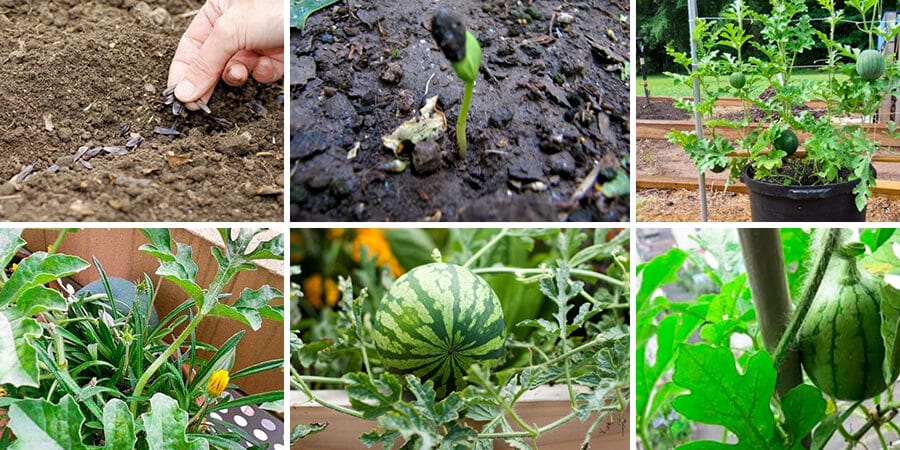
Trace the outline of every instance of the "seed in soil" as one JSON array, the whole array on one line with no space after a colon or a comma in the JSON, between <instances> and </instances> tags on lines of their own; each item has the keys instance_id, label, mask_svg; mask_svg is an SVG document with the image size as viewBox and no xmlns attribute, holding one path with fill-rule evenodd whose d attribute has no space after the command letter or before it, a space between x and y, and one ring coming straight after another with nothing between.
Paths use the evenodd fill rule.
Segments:
<instances>
[{"instance_id":1,"label":"seed in soil","mask_svg":"<svg viewBox=\"0 0 900 450\"><path fill-rule=\"evenodd\" d=\"M177 136L181 135L181 133L175 129L173 124L173 128L168 128L160 126L155 127L154 129L154 133L163 135L172 136Z\"/></svg>"},{"instance_id":2,"label":"seed in soil","mask_svg":"<svg viewBox=\"0 0 900 450\"><path fill-rule=\"evenodd\" d=\"M129 140L125 145L125 147L129 149L133 149L140 146L144 141L145 140L141 135L137 135L130 139Z\"/></svg>"}]
</instances>

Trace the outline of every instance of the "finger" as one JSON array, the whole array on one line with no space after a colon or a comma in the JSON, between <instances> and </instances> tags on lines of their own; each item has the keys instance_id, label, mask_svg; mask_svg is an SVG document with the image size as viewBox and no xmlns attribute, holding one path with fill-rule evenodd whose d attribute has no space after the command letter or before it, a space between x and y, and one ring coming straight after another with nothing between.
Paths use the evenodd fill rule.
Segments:
<instances>
[{"instance_id":1,"label":"finger","mask_svg":"<svg viewBox=\"0 0 900 450\"><path fill-rule=\"evenodd\" d=\"M191 63L197 56L201 47L211 32L216 21L222 14L222 11L216 7L216 2L207 2L194 18L189 26L179 41L169 71L167 83L168 87L174 85L183 79Z\"/></svg>"},{"instance_id":2,"label":"finger","mask_svg":"<svg viewBox=\"0 0 900 450\"><path fill-rule=\"evenodd\" d=\"M271 83L280 79L283 75L283 64L281 64L267 56L261 56L258 60L258 62L252 73L253 78L261 83Z\"/></svg>"},{"instance_id":3,"label":"finger","mask_svg":"<svg viewBox=\"0 0 900 450\"><path fill-rule=\"evenodd\" d=\"M220 77L229 59L238 51L240 46L239 37L243 34L239 22L239 18L234 15L226 13L221 16L191 62L182 80L178 82L174 95L180 100L186 103L194 101L213 88Z\"/></svg>"},{"instance_id":4,"label":"finger","mask_svg":"<svg viewBox=\"0 0 900 450\"><path fill-rule=\"evenodd\" d=\"M249 68L244 64L239 62L235 62L234 58L227 65L222 77L223 81L230 86L235 87L239 87L246 83L249 76Z\"/></svg>"}]
</instances>

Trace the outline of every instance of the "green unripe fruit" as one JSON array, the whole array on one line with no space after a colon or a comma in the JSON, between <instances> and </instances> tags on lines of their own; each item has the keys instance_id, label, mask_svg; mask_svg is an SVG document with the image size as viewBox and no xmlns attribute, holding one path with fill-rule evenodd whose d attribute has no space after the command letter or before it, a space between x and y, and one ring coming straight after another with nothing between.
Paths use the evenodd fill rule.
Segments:
<instances>
[{"instance_id":1,"label":"green unripe fruit","mask_svg":"<svg viewBox=\"0 0 900 450\"><path fill-rule=\"evenodd\" d=\"M784 151L789 156L795 153L798 147L799 143L796 133L791 130L786 130L777 138L776 138L773 144L776 149Z\"/></svg>"},{"instance_id":2,"label":"green unripe fruit","mask_svg":"<svg viewBox=\"0 0 900 450\"><path fill-rule=\"evenodd\" d=\"M882 55L879 51L872 49L868 49L861 52L858 57L856 65L856 70L862 79L869 81L873 81L878 79L884 74L884 59Z\"/></svg>"},{"instance_id":3,"label":"green unripe fruit","mask_svg":"<svg viewBox=\"0 0 900 450\"><path fill-rule=\"evenodd\" d=\"M867 275L859 272L855 258L851 256L841 255L832 258L830 266L802 325L798 336L801 362L808 376L822 391L840 400L854 401L868 399L886 390L883 368L885 347L881 332L880 295L876 281Z\"/></svg>"},{"instance_id":4,"label":"green unripe fruit","mask_svg":"<svg viewBox=\"0 0 900 450\"><path fill-rule=\"evenodd\" d=\"M471 271L458 265L434 263L417 267L397 279L379 304L373 324L375 346L382 357L382 365L391 372L415 375L424 380L432 380L438 397L442 397L465 386L464 376L471 365L477 363L483 366L498 364L504 355L506 326L502 307L496 294L487 282Z\"/></svg>"},{"instance_id":5,"label":"green unripe fruit","mask_svg":"<svg viewBox=\"0 0 900 450\"><path fill-rule=\"evenodd\" d=\"M741 72L734 72L729 78L729 82L732 87L736 89L740 89L744 87L746 83L746 79L745 75Z\"/></svg>"}]
</instances>

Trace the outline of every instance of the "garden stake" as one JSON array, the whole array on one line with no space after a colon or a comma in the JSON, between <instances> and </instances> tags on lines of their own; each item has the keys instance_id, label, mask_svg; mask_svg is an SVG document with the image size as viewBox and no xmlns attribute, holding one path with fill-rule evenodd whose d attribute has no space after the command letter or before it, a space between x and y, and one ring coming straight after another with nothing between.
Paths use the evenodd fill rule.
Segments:
<instances>
[{"instance_id":1,"label":"garden stake","mask_svg":"<svg viewBox=\"0 0 900 450\"><path fill-rule=\"evenodd\" d=\"M456 132L460 158L465 159L467 149L466 130L466 121L475 83L481 62L482 51L474 35L464 27L461 20L447 9L441 9L433 15L432 26L432 34L436 42L450 62L456 74L465 83L464 92Z\"/></svg>"}]
</instances>

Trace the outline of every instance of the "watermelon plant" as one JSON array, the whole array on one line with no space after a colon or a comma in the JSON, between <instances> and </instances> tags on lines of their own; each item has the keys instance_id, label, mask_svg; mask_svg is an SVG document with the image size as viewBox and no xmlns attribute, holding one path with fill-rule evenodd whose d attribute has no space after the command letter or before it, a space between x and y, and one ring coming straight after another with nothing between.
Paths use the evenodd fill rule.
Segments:
<instances>
[{"instance_id":1,"label":"watermelon plant","mask_svg":"<svg viewBox=\"0 0 900 450\"><path fill-rule=\"evenodd\" d=\"M282 389L240 397L222 394L227 387L237 388L246 376L283 368L284 359L265 361L237 370L233 367L239 342L248 331L240 330L222 343L209 343L197 336L197 326L213 317L227 318L255 330L263 327L263 319L280 321L283 313L269 302L281 298L281 292L267 285L249 287L240 292L228 292L236 273L255 269L257 260L282 258L283 238L260 235L261 230L220 230L223 246L211 250L217 264L206 274L194 262L191 245L174 241L167 229L142 229L146 241L139 250L160 260L156 274L182 291L182 301L156 323L152 320L158 285L147 274L128 289L114 288L101 263L59 253L60 245L73 230L62 230L47 251L26 252L21 229L0 228L0 304L0 448L19 449L233 449L266 444L238 424L221 420L225 409L269 404L280 410L284 395ZM76 290L70 277L91 268L100 275L96 290ZM232 302L222 301L233 294ZM98 247L110 242L94 242ZM145 301L135 301L139 294Z\"/></svg>"},{"instance_id":2,"label":"watermelon plant","mask_svg":"<svg viewBox=\"0 0 900 450\"><path fill-rule=\"evenodd\" d=\"M808 11L809 2L802 0L770 0L770 5L753 10L749 2L734 0L721 11L702 11L700 15L720 17L697 20L692 35L697 43L697 58L669 48L669 52L684 73L667 73L677 85L699 83L701 95L699 102L678 100L675 104L686 111L699 114L707 127L702 138L693 131L672 131L667 134L669 140L683 148L700 171L723 166L723 158L731 168L730 179L755 180L771 185L802 186L827 186L850 181L852 194L847 196L848 211L863 211L876 181L871 162L884 137L891 137L895 126L889 117L877 117L891 133L877 133L873 126L879 108L886 97L897 93L898 63L875 49L876 38L890 41L900 34L900 25L882 23L877 19L882 9L879 1L848 1L844 10L833 0L818 0L818 10ZM797 57L811 51L817 43L823 43L826 53L817 78L795 76ZM741 99L743 114L728 117L715 107L717 102L726 96ZM855 26L867 35L868 46L861 49L847 44L842 30ZM755 183L748 182L753 193Z\"/></svg>"},{"instance_id":3,"label":"watermelon plant","mask_svg":"<svg viewBox=\"0 0 900 450\"><path fill-rule=\"evenodd\" d=\"M900 412L900 404L894 400L894 385L900 366L896 329L900 322L900 235L895 229L855 230L744 229L735 231L703 230L656 255L641 255L649 260L638 266L636 415L638 436L643 448L714 448L727 442L738 448L794 449L801 448L888 448L890 434L899 432L890 420ZM686 278L711 280L714 288L697 291L672 282ZM720 444L695 437L709 435L714 426L724 427ZM664 248L659 242L638 242L638 248ZM672 426L684 423L692 432L676 434ZM694 300L674 301L675 296Z\"/></svg>"},{"instance_id":4,"label":"watermelon plant","mask_svg":"<svg viewBox=\"0 0 900 450\"><path fill-rule=\"evenodd\" d=\"M570 442L588 445L598 429L623 425L629 396L628 319L628 232L618 230L404 229L377 231L384 240L371 238L372 230L296 230L292 298L301 314L293 335L291 385L313 403L363 421L357 436L363 444L417 448L492 448L496 440L522 448L537 445L549 431L581 421L579 435ZM547 388L557 384L569 410L555 420L530 421L522 397ZM320 437L330 443L347 432L320 423L322 414L312 414L307 422L294 423L293 439L303 446L315 447ZM309 278L335 277L341 299L332 306L311 307ZM348 406L321 389L343 389ZM392 262L404 261L396 272ZM354 248L359 248L359 259L353 259ZM368 244L359 241L362 233Z\"/></svg>"}]
</instances>

